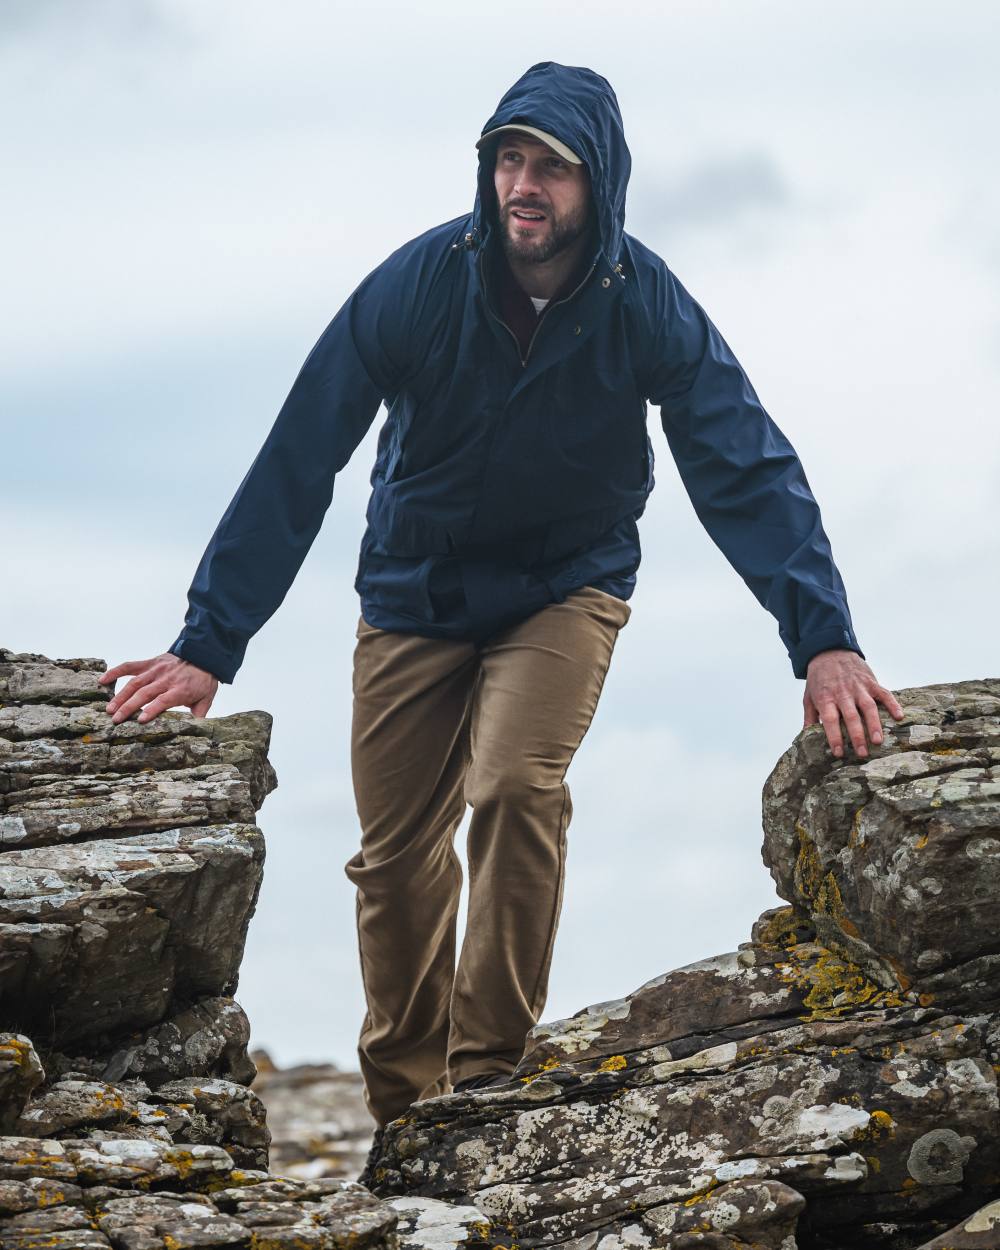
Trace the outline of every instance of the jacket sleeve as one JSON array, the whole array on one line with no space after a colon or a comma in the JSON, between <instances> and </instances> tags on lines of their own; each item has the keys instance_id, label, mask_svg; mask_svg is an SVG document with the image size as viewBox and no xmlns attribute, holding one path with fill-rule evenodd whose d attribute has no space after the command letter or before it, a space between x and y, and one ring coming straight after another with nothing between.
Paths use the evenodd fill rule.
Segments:
<instances>
[{"instance_id":1,"label":"jacket sleeve","mask_svg":"<svg viewBox=\"0 0 1000 1250\"><path fill-rule=\"evenodd\" d=\"M319 530L332 497L334 476L344 467L370 427L383 398L395 392L405 350L387 260L361 283L339 310L306 359L259 452L224 513L198 565L190 588L184 629L168 651L215 675L221 682L231 683L242 663L249 640L280 606Z\"/></svg>"},{"instance_id":2,"label":"jacket sleeve","mask_svg":"<svg viewBox=\"0 0 1000 1250\"><path fill-rule=\"evenodd\" d=\"M660 408L663 428L686 491L706 531L764 608L775 617L796 678L804 678L809 660L820 651L843 647L864 656L855 637L844 587L822 525L820 512L794 448L765 411L735 356L707 315L665 265L657 273L645 384L646 397Z\"/></svg>"}]
</instances>

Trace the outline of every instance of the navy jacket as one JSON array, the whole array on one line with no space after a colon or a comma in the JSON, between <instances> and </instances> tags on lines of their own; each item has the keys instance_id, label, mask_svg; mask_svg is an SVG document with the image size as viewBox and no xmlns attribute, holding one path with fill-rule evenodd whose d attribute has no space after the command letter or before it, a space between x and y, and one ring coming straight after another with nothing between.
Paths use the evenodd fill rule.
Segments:
<instances>
[{"instance_id":1,"label":"navy jacket","mask_svg":"<svg viewBox=\"0 0 1000 1250\"><path fill-rule=\"evenodd\" d=\"M637 525L654 482L646 403L658 405L669 448L701 523L762 605L775 616L796 677L805 677L808 660L820 650L846 647L861 654L820 513L793 447L764 410L739 363L705 313L658 256L623 229L630 161L615 93L604 78L588 69L545 62L532 66L505 95L481 132L512 122L530 123L566 142L588 164L599 232L577 289L546 306L525 358L502 318L489 281L496 243L493 141L482 146L473 212L428 230L390 254L350 295L309 354L258 455L226 510L195 572L184 629L169 651L231 683L251 638L279 607L322 524L337 473L347 464L384 400L389 414L380 431L355 586L366 622L382 628L441 638L479 640L588 584L629 599L641 557Z\"/></svg>"}]
</instances>

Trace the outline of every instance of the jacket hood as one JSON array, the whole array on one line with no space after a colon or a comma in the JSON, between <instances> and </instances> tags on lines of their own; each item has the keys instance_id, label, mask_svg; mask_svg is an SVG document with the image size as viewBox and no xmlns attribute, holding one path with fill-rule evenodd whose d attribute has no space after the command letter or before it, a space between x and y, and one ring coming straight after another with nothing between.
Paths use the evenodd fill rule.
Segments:
<instances>
[{"instance_id":1,"label":"jacket hood","mask_svg":"<svg viewBox=\"0 0 1000 1250\"><path fill-rule=\"evenodd\" d=\"M520 122L536 126L564 142L587 163L603 252L612 268L619 263L625 219L625 201L631 163L616 94L607 80L592 70L548 61L532 65L505 93L493 114L482 127L481 135L501 126ZM495 143L486 143L479 151L478 183L472 224L475 239L484 241L495 220L496 196L494 186Z\"/></svg>"}]
</instances>

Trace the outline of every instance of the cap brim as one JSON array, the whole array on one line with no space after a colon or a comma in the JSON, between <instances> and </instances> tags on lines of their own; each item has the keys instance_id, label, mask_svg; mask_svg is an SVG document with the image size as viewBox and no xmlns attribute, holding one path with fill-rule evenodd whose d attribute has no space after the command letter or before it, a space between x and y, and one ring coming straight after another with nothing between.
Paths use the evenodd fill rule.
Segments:
<instances>
[{"instance_id":1,"label":"cap brim","mask_svg":"<svg viewBox=\"0 0 1000 1250\"><path fill-rule=\"evenodd\" d=\"M570 163L575 164L583 164L582 159L565 144L554 136L536 127L525 124L506 124L483 134L476 143L477 150L487 140L505 131L517 131L529 134L543 142L554 150L557 154Z\"/></svg>"}]
</instances>

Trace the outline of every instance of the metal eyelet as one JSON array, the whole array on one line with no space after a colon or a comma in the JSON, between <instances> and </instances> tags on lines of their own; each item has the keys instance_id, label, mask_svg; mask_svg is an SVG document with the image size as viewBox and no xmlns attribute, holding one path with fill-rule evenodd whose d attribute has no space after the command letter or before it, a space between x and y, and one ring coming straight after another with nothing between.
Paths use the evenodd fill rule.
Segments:
<instances>
[{"instance_id":1,"label":"metal eyelet","mask_svg":"<svg viewBox=\"0 0 1000 1250\"><path fill-rule=\"evenodd\" d=\"M580 335L582 331L582 327L580 325L576 325L573 330L574 335Z\"/></svg>"},{"instance_id":2,"label":"metal eyelet","mask_svg":"<svg viewBox=\"0 0 1000 1250\"><path fill-rule=\"evenodd\" d=\"M611 279L608 277L602 278L602 287L606 288L610 287L611 283Z\"/></svg>"}]
</instances>

